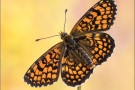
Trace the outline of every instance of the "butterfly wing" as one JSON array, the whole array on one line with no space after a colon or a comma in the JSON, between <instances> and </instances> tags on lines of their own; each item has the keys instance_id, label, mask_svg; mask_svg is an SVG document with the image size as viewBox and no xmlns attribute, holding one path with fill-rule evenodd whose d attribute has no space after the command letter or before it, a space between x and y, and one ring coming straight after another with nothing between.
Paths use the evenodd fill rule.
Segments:
<instances>
[{"instance_id":1,"label":"butterfly wing","mask_svg":"<svg viewBox=\"0 0 135 90\"><path fill-rule=\"evenodd\" d=\"M72 30L70 34L71 35L75 37L81 34L81 35L85 33L92 32L103 31L108 30L113 23L113 21L114 21L117 9L116 10L116 5L115 5L113 0L101 0L98 2L84 14L80 20L76 23Z\"/></svg>"},{"instance_id":2,"label":"butterfly wing","mask_svg":"<svg viewBox=\"0 0 135 90\"><path fill-rule=\"evenodd\" d=\"M80 36L81 37L75 38L75 39L78 44L79 45L84 49L91 59L93 63L93 64L98 65L107 60L107 59L111 54L112 53L115 46L114 40L109 34L103 33L89 33L85 34Z\"/></svg>"},{"instance_id":3,"label":"butterfly wing","mask_svg":"<svg viewBox=\"0 0 135 90\"><path fill-rule=\"evenodd\" d=\"M64 56L62 60L61 76L61 77L64 82L65 83L69 86L75 87L74 86L82 84L84 81L85 83L85 80L89 78L90 75L93 71L94 65L92 66L88 65L84 62L83 61L80 57L80 56L77 55L74 50L70 49L68 49L67 51L66 49Z\"/></svg>"},{"instance_id":4,"label":"butterfly wing","mask_svg":"<svg viewBox=\"0 0 135 90\"><path fill-rule=\"evenodd\" d=\"M61 42L57 44L50 49L46 52L39 58L33 63L24 76L24 81L31 85L32 86L36 86L34 87L40 86L38 87L45 86L53 84L53 82L57 81L59 75L60 67L61 60L63 53L64 49L63 42Z\"/></svg>"}]
</instances>

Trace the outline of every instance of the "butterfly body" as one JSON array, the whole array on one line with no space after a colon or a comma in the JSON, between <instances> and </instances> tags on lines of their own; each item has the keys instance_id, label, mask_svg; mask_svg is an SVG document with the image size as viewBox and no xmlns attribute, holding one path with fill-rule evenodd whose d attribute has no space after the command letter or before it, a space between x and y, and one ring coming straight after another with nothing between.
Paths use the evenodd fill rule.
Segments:
<instances>
[{"instance_id":1,"label":"butterfly body","mask_svg":"<svg viewBox=\"0 0 135 90\"><path fill-rule=\"evenodd\" d=\"M89 9L75 25L71 31L69 35L65 32L60 33L62 41L58 43L52 47L42 55L33 63L24 76L24 81L33 86L37 87L50 85L57 81L58 79L60 71L61 73L61 77L65 84L66 84L73 87L79 85L80 85L88 79L92 73L94 68L98 65L99 65L106 61L109 56L111 56L112 53L115 46L114 40L109 34L105 33L102 32L110 29L111 25L112 25L115 18L116 12L117 11L116 6L114 2L114 0L100 0L100 1L96 3L93 7Z\"/></svg>"},{"instance_id":2,"label":"butterfly body","mask_svg":"<svg viewBox=\"0 0 135 90\"><path fill-rule=\"evenodd\" d=\"M65 55L64 55L66 58L67 53L71 53L68 51L72 51L72 54L78 56L79 59L80 57L80 60L83 64L84 62L87 63L87 65L92 65L92 62L89 56L85 51L77 42L78 41L74 41L78 39L76 38L72 38L74 37L70 35L66 35L63 39L64 44L65 48ZM61 36L63 36L62 34ZM77 59L73 59L75 60ZM77 62L78 61L76 61L76 62Z\"/></svg>"}]
</instances>

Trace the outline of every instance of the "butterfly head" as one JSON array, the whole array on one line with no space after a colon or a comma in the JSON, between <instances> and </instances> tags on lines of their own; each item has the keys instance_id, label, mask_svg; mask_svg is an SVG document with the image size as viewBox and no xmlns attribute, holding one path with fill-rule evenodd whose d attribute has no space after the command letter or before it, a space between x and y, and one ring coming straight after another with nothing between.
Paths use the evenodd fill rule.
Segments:
<instances>
[{"instance_id":1,"label":"butterfly head","mask_svg":"<svg viewBox=\"0 0 135 90\"><path fill-rule=\"evenodd\" d=\"M60 32L61 38L63 40L65 36L69 35L65 32Z\"/></svg>"}]
</instances>

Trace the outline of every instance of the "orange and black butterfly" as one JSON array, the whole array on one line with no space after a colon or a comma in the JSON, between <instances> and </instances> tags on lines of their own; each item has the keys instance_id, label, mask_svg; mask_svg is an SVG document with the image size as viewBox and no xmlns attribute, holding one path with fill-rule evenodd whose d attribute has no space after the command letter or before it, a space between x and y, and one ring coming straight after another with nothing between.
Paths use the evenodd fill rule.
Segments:
<instances>
[{"instance_id":1,"label":"orange and black butterfly","mask_svg":"<svg viewBox=\"0 0 135 90\"><path fill-rule=\"evenodd\" d=\"M65 32L60 33L62 41L58 43L51 48L35 61L31 66L26 73L24 77L24 81L33 86L37 87L50 85L57 81L59 76L60 71L61 73L61 77L64 82L65 83L69 86L73 86L80 85L88 79L92 73L94 68L107 60L107 59L111 54L112 53L115 46L114 39L108 34L102 32L108 30L112 25L115 18L116 12L117 11L116 6L113 0L100 0L100 1L96 3L93 7L88 10L75 25L71 31L69 35Z\"/></svg>"}]
</instances>

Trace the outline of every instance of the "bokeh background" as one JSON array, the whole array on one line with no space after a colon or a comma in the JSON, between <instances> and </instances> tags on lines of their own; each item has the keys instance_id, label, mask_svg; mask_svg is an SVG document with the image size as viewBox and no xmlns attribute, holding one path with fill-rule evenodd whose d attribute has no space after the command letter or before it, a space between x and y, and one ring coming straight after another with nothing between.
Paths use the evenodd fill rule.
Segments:
<instances>
[{"instance_id":1,"label":"bokeh background","mask_svg":"<svg viewBox=\"0 0 135 90\"><path fill-rule=\"evenodd\" d=\"M67 16L66 28L66 32L69 33L75 24L89 8L93 6L93 5L100 0L1 0L1 90L77 90L77 87L70 87L63 83L63 82L60 76L57 82L50 86L38 88L34 88L26 84L23 79L24 74L34 61L52 46L60 41L61 41L60 37L55 37L40 41L35 43L35 39L59 34L60 31L63 31L64 23L64 13L65 9L68 9ZM89 79L82 85L82 90L134 90L134 0L115 0L118 7L117 15L114 24L109 31L105 32L110 34L115 40L116 46L112 55L108 59L108 61L99 66L95 68L93 73Z\"/></svg>"}]
</instances>

